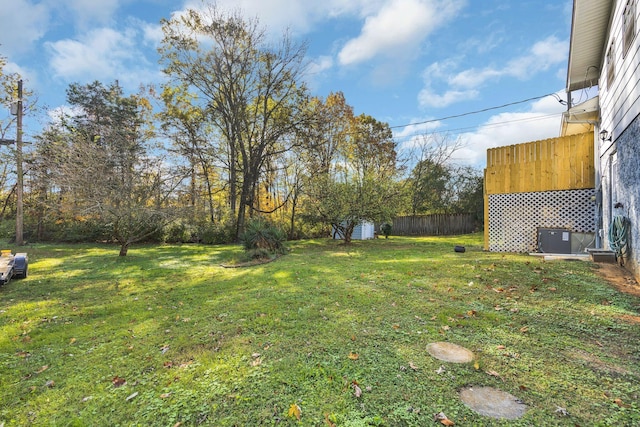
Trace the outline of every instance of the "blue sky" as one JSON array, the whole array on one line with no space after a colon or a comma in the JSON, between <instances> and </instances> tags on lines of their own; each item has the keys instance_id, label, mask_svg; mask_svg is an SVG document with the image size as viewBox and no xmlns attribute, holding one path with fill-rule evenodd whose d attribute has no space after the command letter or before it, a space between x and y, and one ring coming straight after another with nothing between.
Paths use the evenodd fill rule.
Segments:
<instances>
[{"instance_id":1,"label":"blue sky","mask_svg":"<svg viewBox=\"0 0 640 427\"><path fill-rule=\"evenodd\" d=\"M417 138L429 132L445 133L451 139L459 138L464 147L455 153L456 161L481 167L485 164L487 148L553 137L559 134L561 112L566 108L553 96L447 120L433 120L473 112L553 93L564 99L572 0L218 0L218 7L243 11L249 17L256 17L276 39L287 27L297 41L307 41L309 66L307 81L314 95L325 96L331 92L342 91L357 114L366 113L392 126L400 147L409 149ZM66 89L71 82L86 83L97 80L107 84L117 79L127 91L135 92L141 84L162 83L156 48L161 39L160 20L202 5L201 1L135 0L13 0L0 7L0 54L9 60L5 70L23 75L25 87L35 92L40 104L53 109L64 106ZM25 133L36 133L40 128L30 121Z\"/></svg>"}]
</instances>

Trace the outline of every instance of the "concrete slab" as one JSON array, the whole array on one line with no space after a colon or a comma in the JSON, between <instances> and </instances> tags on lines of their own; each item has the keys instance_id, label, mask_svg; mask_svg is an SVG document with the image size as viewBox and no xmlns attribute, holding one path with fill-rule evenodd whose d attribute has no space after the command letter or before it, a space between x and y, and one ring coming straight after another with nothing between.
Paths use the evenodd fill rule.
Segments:
<instances>
[{"instance_id":1,"label":"concrete slab","mask_svg":"<svg viewBox=\"0 0 640 427\"><path fill-rule=\"evenodd\" d=\"M514 396L503 391L490 387L468 387L460 391L460 397L464 404L476 412L482 415L494 418L503 419L517 419L523 416L527 410L527 406Z\"/></svg>"},{"instance_id":2,"label":"concrete slab","mask_svg":"<svg viewBox=\"0 0 640 427\"><path fill-rule=\"evenodd\" d=\"M453 363L468 363L474 360L474 354L469 350L461 346L447 342L435 342L427 345L427 350L431 356L440 360Z\"/></svg>"}]
</instances>

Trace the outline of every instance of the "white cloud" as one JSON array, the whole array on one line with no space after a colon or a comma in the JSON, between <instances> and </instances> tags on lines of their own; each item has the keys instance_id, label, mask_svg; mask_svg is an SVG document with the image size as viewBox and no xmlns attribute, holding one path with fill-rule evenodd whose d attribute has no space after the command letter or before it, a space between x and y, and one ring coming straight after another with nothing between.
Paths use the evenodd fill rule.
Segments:
<instances>
[{"instance_id":1,"label":"white cloud","mask_svg":"<svg viewBox=\"0 0 640 427\"><path fill-rule=\"evenodd\" d=\"M462 134L461 138L465 146L454 154L453 160L466 164L477 166L485 166L487 149L556 137L560 134L561 114L567 108L558 102L557 98L549 96L532 103L529 111L501 113L493 116L484 123L475 131ZM562 96L564 92L559 92L556 96Z\"/></svg>"},{"instance_id":2,"label":"white cloud","mask_svg":"<svg viewBox=\"0 0 640 427\"><path fill-rule=\"evenodd\" d=\"M551 36L534 44L527 54L508 61L502 68L492 67L487 67L483 69L469 69L453 74L452 70L456 69L459 59L431 64L424 72L425 86L417 98L422 107L441 107L450 105L454 102L466 100L469 98L457 97L466 94L477 94L476 90L489 81L505 77L509 77L526 80L541 72L546 71L552 67L565 62L568 54L568 41L561 41L556 36ZM444 82L448 87L441 96L436 94L433 89L437 82Z\"/></svg>"},{"instance_id":3,"label":"white cloud","mask_svg":"<svg viewBox=\"0 0 640 427\"><path fill-rule=\"evenodd\" d=\"M159 73L155 65L146 61L144 53L138 48L139 34L133 29L128 29L123 32L119 32L109 28L101 28L89 32L78 39L67 39L44 44L52 58L50 64L56 76L65 80L91 81L96 80L118 80L125 87L129 89L135 89L142 83L150 83L157 80Z\"/></svg>"},{"instance_id":4,"label":"white cloud","mask_svg":"<svg viewBox=\"0 0 640 427\"><path fill-rule=\"evenodd\" d=\"M106 24L110 22L120 6L122 0L102 0L98 1L92 0L67 0L64 2L57 3L59 7L63 8L68 13L72 15L75 24L78 28L85 29L89 28L97 23L100 24Z\"/></svg>"},{"instance_id":5,"label":"white cloud","mask_svg":"<svg viewBox=\"0 0 640 427\"><path fill-rule=\"evenodd\" d=\"M448 106L458 102L466 101L477 98L479 94L479 91L473 89L465 90L449 90L442 94L438 94L434 92L429 88L423 88L418 95L419 104L424 107L436 107L440 108Z\"/></svg>"},{"instance_id":6,"label":"white cloud","mask_svg":"<svg viewBox=\"0 0 640 427\"><path fill-rule=\"evenodd\" d=\"M464 5L464 1L414 0L390 0L373 15L367 16L359 36L348 41L338 55L339 62L343 65L355 64L369 60L380 55L387 56L394 56L407 53L416 50L423 40L435 29L453 17Z\"/></svg>"},{"instance_id":7,"label":"white cloud","mask_svg":"<svg viewBox=\"0 0 640 427\"><path fill-rule=\"evenodd\" d=\"M10 55L23 53L29 50L35 42L41 39L46 32L50 24L49 19L49 9L46 4L39 2L33 3L27 0L15 0L11 1L5 1L0 8L0 52L4 55Z\"/></svg>"}]
</instances>

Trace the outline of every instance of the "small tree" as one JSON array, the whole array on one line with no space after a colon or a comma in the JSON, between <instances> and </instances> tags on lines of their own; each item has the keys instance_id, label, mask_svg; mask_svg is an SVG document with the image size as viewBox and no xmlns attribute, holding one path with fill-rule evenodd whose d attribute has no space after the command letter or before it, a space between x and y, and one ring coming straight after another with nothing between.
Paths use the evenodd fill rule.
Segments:
<instances>
[{"instance_id":1,"label":"small tree","mask_svg":"<svg viewBox=\"0 0 640 427\"><path fill-rule=\"evenodd\" d=\"M71 84L67 94L69 103L76 108L76 114L52 125L57 131L50 130L45 136L55 137L55 141L41 145L48 148L55 145L55 149L41 151L43 162L49 165L47 176L51 181L50 186L58 189L58 197L50 201L57 203L60 212L68 212L69 218L76 221L88 218L104 227L110 239L120 244L120 256L126 256L129 246L133 243L144 240L155 234L174 218L171 198L182 177L172 175L164 166L164 161L157 150L151 155L151 134L147 132L149 104L141 96L125 96L117 83L105 88L99 81L85 86Z\"/></svg>"}]
</instances>

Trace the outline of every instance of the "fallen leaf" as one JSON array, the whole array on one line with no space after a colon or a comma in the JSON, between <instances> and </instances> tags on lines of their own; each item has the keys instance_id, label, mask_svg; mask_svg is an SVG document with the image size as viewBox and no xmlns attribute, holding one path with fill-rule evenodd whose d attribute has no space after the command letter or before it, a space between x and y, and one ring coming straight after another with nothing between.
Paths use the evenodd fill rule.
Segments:
<instances>
[{"instance_id":1,"label":"fallen leaf","mask_svg":"<svg viewBox=\"0 0 640 427\"><path fill-rule=\"evenodd\" d=\"M396 330L400 328L400 325L398 324L394 324L393 327L393 329L397 329Z\"/></svg>"},{"instance_id":2,"label":"fallen leaf","mask_svg":"<svg viewBox=\"0 0 640 427\"><path fill-rule=\"evenodd\" d=\"M522 327L520 330L520 332L524 333L528 332L529 328L525 326L526 327Z\"/></svg>"},{"instance_id":3,"label":"fallen leaf","mask_svg":"<svg viewBox=\"0 0 640 427\"><path fill-rule=\"evenodd\" d=\"M497 349L501 350L507 348L503 345L499 345L498 344Z\"/></svg>"},{"instance_id":4,"label":"fallen leaf","mask_svg":"<svg viewBox=\"0 0 640 427\"><path fill-rule=\"evenodd\" d=\"M40 369L35 372L38 373L38 374L43 372L47 370L49 366L45 365L40 368Z\"/></svg>"},{"instance_id":5,"label":"fallen leaf","mask_svg":"<svg viewBox=\"0 0 640 427\"><path fill-rule=\"evenodd\" d=\"M616 400L615 398L613 402L618 406L622 408L630 408L630 405L628 404L623 403L623 401L621 399L617 398Z\"/></svg>"},{"instance_id":6,"label":"fallen leaf","mask_svg":"<svg viewBox=\"0 0 640 427\"><path fill-rule=\"evenodd\" d=\"M490 371L485 371L488 375L496 377L504 381L504 380L501 376L501 375L497 373L497 372L493 370L488 370Z\"/></svg>"},{"instance_id":7,"label":"fallen leaf","mask_svg":"<svg viewBox=\"0 0 640 427\"><path fill-rule=\"evenodd\" d=\"M357 360L359 359L359 355L356 353L350 352L348 356L349 359L353 360Z\"/></svg>"},{"instance_id":8,"label":"fallen leaf","mask_svg":"<svg viewBox=\"0 0 640 427\"><path fill-rule=\"evenodd\" d=\"M161 347L161 349L160 349L162 354L166 353L169 350L170 346L168 345L164 345L166 346Z\"/></svg>"},{"instance_id":9,"label":"fallen leaf","mask_svg":"<svg viewBox=\"0 0 640 427\"><path fill-rule=\"evenodd\" d=\"M124 385L125 383L126 385L126 381L125 379L118 376L116 376L112 379L112 383L114 387L119 387Z\"/></svg>"},{"instance_id":10,"label":"fallen leaf","mask_svg":"<svg viewBox=\"0 0 640 427\"><path fill-rule=\"evenodd\" d=\"M336 424L332 422L331 421L329 418L329 414L327 413L324 414L325 419L325 423L330 427L336 427Z\"/></svg>"},{"instance_id":11,"label":"fallen leaf","mask_svg":"<svg viewBox=\"0 0 640 427\"><path fill-rule=\"evenodd\" d=\"M301 409L297 404L293 403L290 407L288 411L288 416L292 418L294 418L295 417L299 422L301 418Z\"/></svg>"},{"instance_id":12,"label":"fallen leaf","mask_svg":"<svg viewBox=\"0 0 640 427\"><path fill-rule=\"evenodd\" d=\"M259 357L251 361L251 366L256 367L256 366L260 366L262 362L262 359Z\"/></svg>"},{"instance_id":13,"label":"fallen leaf","mask_svg":"<svg viewBox=\"0 0 640 427\"><path fill-rule=\"evenodd\" d=\"M254 359L256 359L260 357L262 355L259 353L254 353L250 356Z\"/></svg>"},{"instance_id":14,"label":"fallen leaf","mask_svg":"<svg viewBox=\"0 0 640 427\"><path fill-rule=\"evenodd\" d=\"M456 424L448 418L443 412L438 412L440 413L434 414L434 421L440 421L441 424L447 426L452 426Z\"/></svg>"},{"instance_id":15,"label":"fallen leaf","mask_svg":"<svg viewBox=\"0 0 640 427\"><path fill-rule=\"evenodd\" d=\"M569 415L568 411L564 408L557 406L557 408L555 412L556 413L560 414L562 416L567 416Z\"/></svg>"},{"instance_id":16,"label":"fallen leaf","mask_svg":"<svg viewBox=\"0 0 640 427\"><path fill-rule=\"evenodd\" d=\"M351 336L351 341L355 341L356 340L356 336L354 335Z\"/></svg>"},{"instance_id":17,"label":"fallen leaf","mask_svg":"<svg viewBox=\"0 0 640 427\"><path fill-rule=\"evenodd\" d=\"M479 370L480 366L478 361L476 360L474 363L474 369Z\"/></svg>"},{"instance_id":18,"label":"fallen leaf","mask_svg":"<svg viewBox=\"0 0 640 427\"><path fill-rule=\"evenodd\" d=\"M69 344L73 344L77 341L76 338L71 338L69 342Z\"/></svg>"},{"instance_id":19,"label":"fallen leaf","mask_svg":"<svg viewBox=\"0 0 640 427\"><path fill-rule=\"evenodd\" d=\"M171 393L164 393L160 395L160 398L165 399L169 398L171 395Z\"/></svg>"},{"instance_id":20,"label":"fallen leaf","mask_svg":"<svg viewBox=\"0 0 640 427\"><path fill-rule=\"evenodd\" d=\"M51 388L55 386L55 382L52 380L48 380L45 384L46 387Z\"/></svg>"},{"instance_id":21,"label":"fallen leaf","mask_svg":"<svg viewBox=\"0 0 640 427\"><path fill-rule=\"evenodd\" d=\"M440 366L436 371L437 374L444 374L442 373L446 372L446 370L444 366Z\"/></svg>"},{"instance_id":22,"label":"fallen leaf","mask_svg":"<svg viewBox=\"0 0 640 427\"><path fill-rule=\"evenodd\" d=\"M362 391L360 387L356 384L354 384L356 383L352 384L354 389L354 394L356 398L357 398L361 397L362 393Z\"/></svg>"},{"instance_id":23,"label":"fallen leaf","mask_svg":"<svg viewBox=\"0 0 640 427\"><path fill-rule=\"evenodd\" d=\"M412 370L417 371L418 369L418 368L414 363L410 361L409 364L409 366Z\"/></svg>"},{"instance_id":24,"label":"fallen leaf","mask_svg":"<svg viewBox=\"0 0 640 427\"><path fill-rule=\"evenodd\" d=\"M126 401L129 401L135 398L136 396L137 398L138 392L134 392L133 394L129 395L126 399Z\"/></svg>"}]
</instances>

